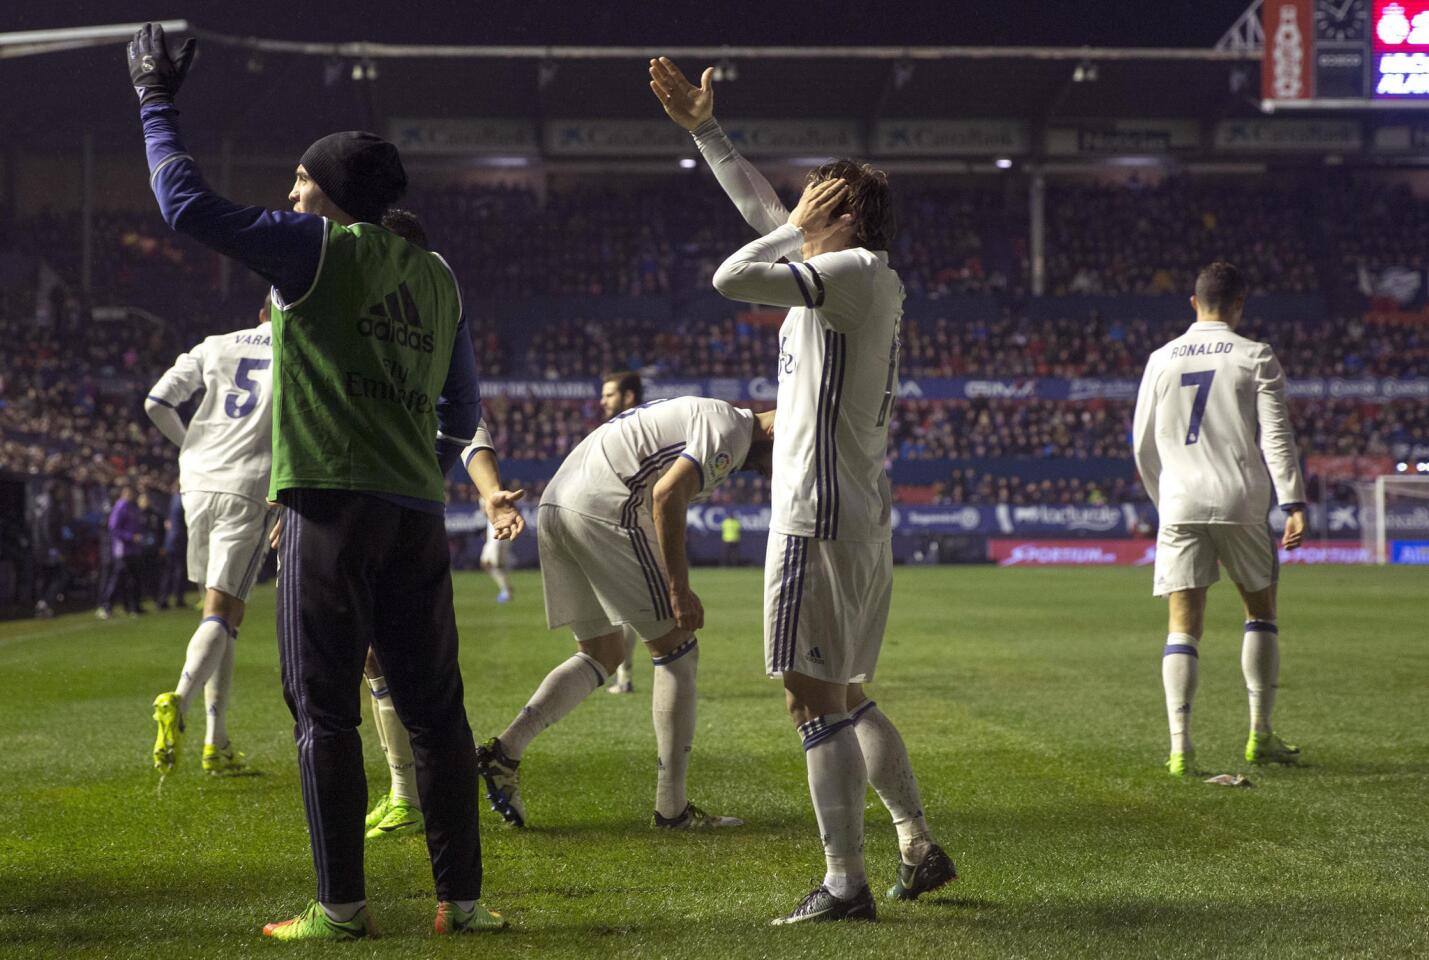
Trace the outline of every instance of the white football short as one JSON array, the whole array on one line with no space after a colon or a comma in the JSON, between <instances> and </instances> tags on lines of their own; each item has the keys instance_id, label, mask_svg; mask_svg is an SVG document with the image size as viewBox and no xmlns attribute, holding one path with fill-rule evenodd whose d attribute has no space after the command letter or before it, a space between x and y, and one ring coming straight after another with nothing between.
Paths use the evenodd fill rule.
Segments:
<instances>
[{"instance_id":1,"label":"white football short","mask_svg":"<svg viewBox=\"0 0 1429 960\"><path fill-rule=\"evenodd\" d=\"M764 631L766 672L772 677L788 671L835 683L866 683L873 679L889 612L893 569L890 542L831 541L769 533L765 569Z\"/></svg>"},{"instance_id":2,"label":"white football short","mask_svg":"<svg viewBox=\"0 0 1429 960\"><path fill-rule=\"evenodd\" d=\"M483 567L493 567L503 569L509 569L512 563L511 556L512 541L508 540L498 540L488 534L480 554L480 562Z\"/></svg>"},{"instance_id":3,"label":"white football short","mask_svg":"<svg viewBox=\"0 0 1429 960\"><path fill-rule=\"evenodd\" d=\"M198 491L182 493L188 540L187 561L189 579L205 588L212 588L246 601L269 549L269 537L279 511L263 502L228 493Z\"/></svg>"},{"instance_id":4,"label":"white football short","mask_svg":"<svg viewBox=\"0 0 1429 960\"><path fill-rule=\"evenodd\" d=\"M653 534L643 529L629 529L546 503L537 509L537 537L548 627L570 626L578 641L621 632L621 626L628 624L645 640L656 640L675 628L665 567Z\"/></svg>"},{"instance_id":5,"label":"white football short","mask_svg":"<svg viewBox=\"0 0 1429 960\"><path fill-rule=\"evenodd\" d=\"M1208 587L1219 581L1218 564L1224 566L1230 579L1248 592L1258 592L1278 582L1279 556L1274 535L1266 525L1219 523L1164 524L1158 533L1154 569L1154 596L1163 596L1180 591Z\"/></svg>"}]
</instances>

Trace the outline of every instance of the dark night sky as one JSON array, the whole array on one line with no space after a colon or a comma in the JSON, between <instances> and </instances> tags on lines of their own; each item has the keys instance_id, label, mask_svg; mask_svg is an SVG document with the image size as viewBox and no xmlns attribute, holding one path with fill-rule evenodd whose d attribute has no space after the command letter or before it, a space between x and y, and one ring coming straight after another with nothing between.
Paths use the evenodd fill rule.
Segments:
<instances>
[{"instance_id":1,"label":"dark night sky","mask_svg":"<svg viewBox=\"0 0 1429 960\"><path fill-rule=\"evenodd\" d=\"M359 40L414 43L644 45L738 44L743 45L892 45L925 44L1022 45L1211 46L1248 5L1248 0L1006 0L951 0L941 3L911 0L805 2L684 0L678 3L632 2L486 2L479 0L390 3L355 0L339 3L305 0L209 0L205 2L73 0L61 3L5 3L0 11L0 32L151 19L187 18L202 27L232 33L314 41Z\"/></svg>"}]
</instances>

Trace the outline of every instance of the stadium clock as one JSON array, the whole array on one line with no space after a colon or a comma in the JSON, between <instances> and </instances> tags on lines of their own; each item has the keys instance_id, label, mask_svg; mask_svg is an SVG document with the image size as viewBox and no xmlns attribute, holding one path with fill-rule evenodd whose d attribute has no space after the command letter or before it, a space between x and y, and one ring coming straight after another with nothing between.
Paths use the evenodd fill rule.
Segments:
<instances>
[{"instance_id":1,"label":"stadium clock","mask_svg":"<svg viewBox=\"0 0 1429 960\"><path fill-rule=\"evenodd\" d=\"M1336 42L1362 42L1366 35L1367 11L1367 0L1317 0L1314 17L1316 34L1318 40Z\"/></svg>"}]
</instances>

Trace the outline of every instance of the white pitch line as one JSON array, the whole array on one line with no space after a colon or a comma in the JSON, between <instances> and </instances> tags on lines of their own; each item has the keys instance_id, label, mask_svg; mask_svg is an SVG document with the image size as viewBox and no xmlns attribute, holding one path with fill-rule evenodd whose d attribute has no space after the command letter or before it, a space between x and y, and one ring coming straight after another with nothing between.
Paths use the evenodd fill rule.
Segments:
<instances>
[{"instance_id":1,"label":"white pitch line","mask_svg":"<svg viewBox=\"0 0 1429 960\"><path fill-rule=\"evenodd\" d=\"M97 620L91 623L80 622L48 630L19 634L8 637L0 637L0 649L25 641L59 636L89 630L102 629L102 622Z\"/></svg>"}]
</instances>

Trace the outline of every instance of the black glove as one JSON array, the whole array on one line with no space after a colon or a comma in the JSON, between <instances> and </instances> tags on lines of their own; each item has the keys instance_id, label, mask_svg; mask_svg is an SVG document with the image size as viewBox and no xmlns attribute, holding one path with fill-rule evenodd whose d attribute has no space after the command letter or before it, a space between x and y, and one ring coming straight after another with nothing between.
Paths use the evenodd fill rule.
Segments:
<instances>
[{"instance_id":1,"label":"black glove","mask_svg":"<svg viewBox=\"0 0 1429 960\"><path fill-rule=\"evenodd\" d=\"M160 24L146 23L135 35L127 47L130 78L142 105L155 101L172 103L189 70L196 48L197 38L188 38L180 47L177 57L170 57L163 28Z\"/></svg>"}]
</instances>

